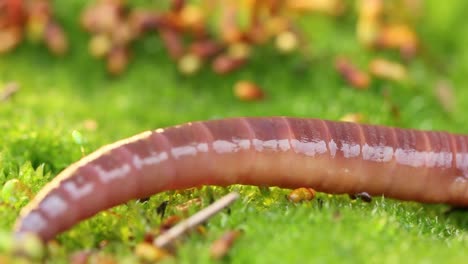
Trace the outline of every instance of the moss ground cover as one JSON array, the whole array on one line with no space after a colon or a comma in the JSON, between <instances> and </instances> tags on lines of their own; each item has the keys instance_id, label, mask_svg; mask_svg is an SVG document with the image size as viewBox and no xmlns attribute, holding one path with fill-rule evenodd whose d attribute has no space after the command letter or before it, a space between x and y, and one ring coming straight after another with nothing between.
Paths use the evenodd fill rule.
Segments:
<instances>
[{"instance_id":1,"label":"moss ground cover","mask_svg":"<svg viewBox=\"0 0 468 264\"><path fill-rule=\"evenodd\" d=\"M10 101L0 103L0 186L3 192L0 207L0 239L7 236L20 209L28 200L28 192L34 193L66 166L100 146L145 130L172 125L188 121L237 116L285 115L336 120L347 113L358 112L366 116L369 123L425 129L447 130L458 133L468 133L466 109L468 102L468 52L466 45L468 34L463 12L468 4L463 1L443 2L432 0L426 2L417 28L423 45L422 54L408 64L411 81L404 84L374 79L369 90L359 91L349 87L334 70L334 56L343 54L363 65L376 55L396 58L397 54L364 50L355 39L355 15L348 15L339 19L322 16L303 17L300 24L311 44L313 55L309 62L298 56L280 56L269 46L255 50L253 58L247 67L226 76L216 75L207 69L192 77L180 76L156 36L149 36L136 43L134 58L128 72L118 78L110 78L102 65L87 54L87 36L77 25L78 12L86 5L81 1L56 1L56 14L70 37L71 52L63 58L54 58L39 47L29 44L22 45L12 53L0 57L0 84L15 80L22 88ZM317 200L293 205L284 198L288 191L275 188L265 192L253 187L230 187L241 192L242 200L208 222L206 235L192 234L177 248L177 258L167 262L210 263L209 244L227 229L243 229L243 233L224 261L235 263L319 262L330 263L348 262L389 263L409 262L414 263L460 263L468 257L468 221L466 212L445 213L447 206L403 202L377 197L370 203L351 201L348 197L319 194ZM201 197L205 206L212 197L219 198L228 189L207 187L197 190L159 194L144 202L133 201L103 213L58 237L58 246L51 246L47 259L50 263L67 262L72 253L84 249L93 249L118 261L136 261L132 248L143 239L146 227L158 227L161 220L155 209L164 199L170 201L166 214L176 213L174 205L195 197ZM267 94L265 100L254 103L239 102L232 94L232 86L239 79L254 80ZM456 95L453 112L445 112L434 93L434 86L441 80L449 80ZM24 186L9 192L4 184L11 179L18 179ZM85 120L94 120L98 129L90 129ZM399 118L395 118L391 105L399 108ZM105 248L98 247L102 240L109 241ZM71 136L77 130L82 142Z\"/></svg>"}]
</instances>

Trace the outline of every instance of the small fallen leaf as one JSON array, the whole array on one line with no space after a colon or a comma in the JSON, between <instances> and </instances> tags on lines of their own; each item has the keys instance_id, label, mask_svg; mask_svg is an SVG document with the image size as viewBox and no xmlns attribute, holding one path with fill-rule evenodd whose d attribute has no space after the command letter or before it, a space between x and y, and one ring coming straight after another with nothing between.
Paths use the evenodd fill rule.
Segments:
<instances>
[{"instance_id":1,"label":"small fallen leaf","mask_svg":"<svg viewBox=\"0 0 468 264\"><path fill-rule=\"evenodd\" d=\"M125 69L126 69L130 59L129 52L126 48L116 47L111 50L108 56L107 67L108 72L113 75L116 76L122 74Z\"/></svg>"},{"instance_id":2,"label":"small fallen leaf","mask_svg":"<svg viewBox=\"0 0 468 264\"><path fill-rule=\"evenodd\" d=\"M367 73L360 70L347 59L345 58L337 58L335 64L336 69L345 80L352 86L358 89L364 90L368 88L370 84L370 78Z\"/></svg>"},{"instance_id":3,"label":"small fallen leaf","mask_svg":"<svg viewBox=\"0 0 468 264\"><path fill-rule=\"evenodd\" d=\"M299 45L299 41L297 36L296 33L295 33L291 31L287 30L280 33L276 36L275 44L278 51L284 54L292 53L292 52L296 51Z\"/></svg>"},{"instance_id":4,"label":"small fallen leaf","mask_svg":"<svg viewBox=\"0 0 468 264\"><path fill-rule=\"evenodd\" d=\"M175 225L182 220L180 216L175 215L171 215L173 216L170 216L161 223L159 227L160 233L162 233L170 229Z\"/></svg>"},{"instance_id":5,"label":"small fallen leaf","mask_svg":"<svg viewBox=\"0 0 468 264\"><path fill-rule=\"evenodd\" d=\"M238 230L230 230L232 231L228 231L222 235L219 239L213 242L210 248L210 254L213 259L220 259L227 255L230 249L235 241L241 234L242 233Z\"/></svg>"},{"instance_id":6,"label":"small fallen leaf","mask_svg":"<svg viewBox=\"0 0 468 264\"><path fill-rule=\"evenodd\" d=\"M394 62L384 59L378 58L371 61L369 68L370 73L376 76L381 78L388 79L396 81L405 81L408 77L406 67L399 63Z\"/></svg>"},{"instance_id":7,"label":"small fallen leaf","mask_svg":"<svg viewBox=\"0 0 468 264\"><path fill-rule=\"evenodd\" d=\"M250 57L251 53L251 45L245 42L241 41L230 44L228 47L227 52L227 53L230 58L237 59L246 59Z\"/></svg>"},{"instance_id":8,"label":"small fallen leaf","mask_svg":"<svg viewBox=\"0 0 468 264\"><path fill-rule=\"evenodd\" d=\"M201 25L204 23L205 15L203 11L199 5L189 4L185 4L180 10L179 16L182 24L186 27L191 27Z\"/></svg>"},{"instance_id":9,"label":"small fallen leaf","mask_svg":"<svg viewBox=\"0 0 468 264\"><path fill-rule=\"evenodd\" d=\"M62 29L59 25L53 22L49 22L46 28L45 29L45 35L44 39L46 44L49 49L54 55L61 56L65 54L67 52L68 48L68 41L63 30Z\"/></svg>"},{"instance_id":10,"label":"small fallen leaf","mask_svg":"<svg viewBox=\"0 0 468 264\"><path fill-rule=\"evenodd\" d=\"M91 251L87 250L82 250L75 252L71 255L69 260L70 262L70 264L88 264L89 262L90 257L92 253Z\"/></svg>"},{"instance_id":11,"label":"small fallen leaf","mask_svg":"<svg viewBox=\"0 0 468 264\"><path fill-rule=\"evenodd\" d=\"M195 198L190 200L189 200L181 204L175 206L176 209L181 212L186 213L187 213L189 209L195 206L200 206L202 202L201 198Z\"/></svg>"},{"instance_id":12,"label":"small fallen leaf","mask_svg":"<svg viewBox=\"0 0 468 264\"><path fill-rule=\"evenodd\" d=\"M221 54L216 57L212 63L212 68L215 73L220 74L226 74L236 70L243 66L247 61L245 58L235 58L225 54Z\"/></svg>"},{"instance_id":13,"label":"small fallen leaf","mask_svg":"<svg viewBox=\"0 0 468 264\"><path fill-rule=\"evenodd\" d=\"M94 36L93 36L89 42L89 51L91 55L97 58L100 58L105 56L109 54L111 49L112 44L111 41L110 37L105 34L98 34Z\"/></svg>"},{"instance_id":14,"label":"small fallen leaf","mask_svg":"<svg viewBox=\"0 0 468 264\"><path fill-rule=\"evenodd\" d=\"M304 201L308 201L313 200L316 194L315 190L311 188L307 188L303 187L301 188L299 188L292 190L288 196L288 200L289 200L292 202L296 203Z\"/></svg>"},{"instance_id":15,"label":"small fallen leaf","mask_svg":"<svg viewBox=\"0 0 468 264\"><path fill-rule=\"evenodd\" d=\"M339 119L340 121L347 122L362 123L366 119L364 115L360 113L349 113L347 114L346 114Z\"/></svg>"},{"instance_id":16,"label":"small fallen leaf","mask_svg":"<svg viewBox=\"0 0 468 264\"><path fill-rule=\"evenodd\" d=\"M234 86L234 88L233 88L235 96L239 99L243 101L257 101L263 98L264 98L264 93L260 87L254 83L249 81L238 81Z\"/></svg>"},{"instance_id":17,"label":"small fallen leaf","mask_svg":"<svg viewBox=\"0 0 468 264\"><path fill-rule=\"evenodd\" d=\"M137 244L134 251L135 255L141 259L141 260L146 261L153 263L161 260L170 256L169 252L166 251L160 248L156 247L149 243L143 242L138 244Z\"/></svg>"},{"instance_id":18,"label":"small fallen leaf","mask_svg":"<svg viewBox=\"0 0 468 264\"><path fill-rule=\"evenodd\" d=\"M339 210L335 210L332 215L332 219L336 221L340 220L342 217L342 216Z\"/></svg>"},{"instance_id":19,"label":"small fallen leaf","mask_svg":"<svg viewBox=\"0 0 468 264\"><path fill-rule=\"evenodd\" d=\"M3 88L0 92L0 102L6 101L13 97L20 89L20 87L18 83L14 82L10 82L6 84L5 84Z\"/></svg>"},{"instance_id":20,"label":"small fallen leaf","mask_svg":"<svg viewBox=\"0 0 468 264\"><path fill-rule=\"evenodd\" d=\"M22 39L22 31L19 27L15 26L15 27L4 28L0 29L0 54L8 52L15 48L19 43Z\"/></svg>"},{"instance_id":21,"label":"small fallen leaf","mask_svg":"<svg viewBox=\"0 0 468 264\"><path fill-rule=\"evenodd\" d=\"M395 25L387 25L382 28L376 41L377 46L382 48L386 48L390 49L395 48L399 49L402 56L407 59L412 57L416 54L418 46L418 38L415 32L409 25L403 24L397 24Z\"/></svg>"},{"instance_id":22,"label":"small fallen leaf","mask_svg":"<svg viewBox=\"0 0 468 264\"><path fill-rule=\"evenodd\" d=\"M184 54L185 50L180 33L175 30L168 28L163 28L159 30L159 31L161 39L165 46L171 58L176 60L181 58Z\"/></svg>"},{"instance_id":23,"label":"small fallen leaf","mask_svg":"<svg viewBox=\"0 0 468 264\"><path fill-rule=\"evenodd\" d=\"M291 10L298 12L317 12L329 15L336 16L343 14L345 7L345 3L341 0L291 0L286 2L287 6L286 7Z\"/></svg>"},{"instance_id":24,"label":"small fallen leaf","mask_svg":"<svg viewBox=\"0 0 468 264\"><path fill-rule=\"evenodd\" d=\"M219 53L222 49L223 48L221 44L214 40L208 39L204 39L206 40L195 41L195 42L191 44L189 48L190 52L194 54L200 58L205 59L213 56Z\"/></svg>"},{"instance_id":25,"label":"small fallen leaf","mask_svg":"<svg viewBox=\"0 0 468 264\"><path fill-rule=\"evenodd\" d=\"M92 119L87 119L83 121L83 126L86 130L91 131L96 131L97 127L98 129L98 124L96 120Z\"/></svg>"},{"instance_id":26,"label":"small fallen leaf","mask_svg":"<svg viewBox=\"0 0 468 264\"><path fill-rule=\"evenodd\" d=\"M184 55L180 58L178 62L178 66L179 72L180 72L185 75L192 75L196 73L200 70L202 63L201 58L193 53L189 53Z\"/></svg>"},{"instance_id":27,"label":"small fallen leaf","mask_svg":"<svg viewBox=\"0 0 468 264\"><path fill-rule=\"evenodd\" d=\"M454 91L452 86L450 82L445 80L441 80L436 83L434 90L435 95L441 105L446 112L453 112L455 107L455 100L456 102Z\"/></svg>"}]
</instances>

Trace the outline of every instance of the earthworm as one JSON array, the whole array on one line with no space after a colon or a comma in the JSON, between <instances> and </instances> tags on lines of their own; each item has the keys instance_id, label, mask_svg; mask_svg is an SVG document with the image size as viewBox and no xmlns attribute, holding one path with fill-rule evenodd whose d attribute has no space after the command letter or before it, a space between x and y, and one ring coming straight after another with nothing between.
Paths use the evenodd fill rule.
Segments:
<instances>
[{"instance_id":1,"label":"earthworm","mask_svg":"<svg viewBox=\"0 0 468 264\"><path fill-rule=\"evenodd\" d=\"M103 147L68 167L42 189L38 194L22 211L15 227L15 235L32 232L47 240L68 229L81 220L88 218L103 210L133 199L146 197L164 191L206 185L228 186L234 184L265 186L276 186L287 188L309 187L322 192L338 194L367 192L371 195L384 195L392 198L430 203L443 203L461 206L468 206L468 136L457 135L444 132L424 131L342 122L282 117L256 118L233 118L191 123L145 132Z\"/></svg>"}]
</instances>

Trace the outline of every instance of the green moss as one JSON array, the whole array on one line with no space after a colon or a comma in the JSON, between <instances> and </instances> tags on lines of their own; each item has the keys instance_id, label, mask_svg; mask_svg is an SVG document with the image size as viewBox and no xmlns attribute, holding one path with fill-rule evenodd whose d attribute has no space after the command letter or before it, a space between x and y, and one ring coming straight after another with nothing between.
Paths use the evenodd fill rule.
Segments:
<instances>
[{"instance_id":1,"label":"green moss","mask_svg":"<svg viewBox=\"0 0 468 264\"><path fill-rule=\"evenodd\" d=\"M464 106L468 105L467 75L468 52L465 46L468 34L461 1L427 1L418 29L426 53L408 64L412 82L401 84L375 80L368 91L354 90L340 79L333 67L335 55L351 56L362 67L376 55L396 58L394 53L364 51L354 37L356 16L350 15L337 20L323 16L306 18L301 23L311 44L312 56L306 59L298 56L282 57L269 46L257 48L248 67L227 76L217 76L207 68L195 77L186 78L177 73L175 65L170 61L157 37L149 36L135 44L135 53L129 71L120 78L111 78L105 73L104 65L87 55L87 35L79 29L76 17L86 3L75 1L56 1L58 18L65 26L71 41L71 53L63 58L55 58L45 52L43 47L26 44L0 59L0 82L17 81L22 88L11 101L0 104L0 185L8 199L0 204L0 230L3 248L7 247L6 236L10 231L20 208L27 202L22 189L18 191L21 199L12 200L11 180L20 182L34 194L58 172L82 156L82 151L89 153L102 145L142 131L189 121L235 116L285 115L337 119L346 113L359 112L365 115L370 123L468 133L468 117ZM295 205L285 201L287 191L275 188L263 192L256 188L233 186L242 193L242 199L207 223L207 235L191 234L178 248L178 259L184 263L209 263L209 244L228 229L241 229L245 232L235 244L225 261L234 263L361 262L396 263L400 262L417 263L429 262L460 263L466 260L468 242L466 212L444 213L447 207L395 201L378 197L370 204L350 200L344 196L319 195L319 199ZM166 216L177 212L173 206L200 195L204 205L226 192L224 188L204 188L179 193L172 192L156 195L146 202L133 202L114 208L78 225L58 238L60 246L48 253L53 262L66 262L71 253L82 249L97 248L103 239L110 242L102 251L119 259L131 261L133 246L142 239L148 227L157 227L161 221L156 209L161 202L169 200ZM267 94L266 100L256 103L239 102L232 94L232 85L239 79L251 79L264 88ZM433 93L435 83L441 79L452 80L456 95L456 106L452 113L444 112ZM393 104L400 109L400 119L393 118L390 102L382 94L389 93ZM96 120L97 130L87 130L84 121L88 119Z\"/></svg>"}]
</instances>

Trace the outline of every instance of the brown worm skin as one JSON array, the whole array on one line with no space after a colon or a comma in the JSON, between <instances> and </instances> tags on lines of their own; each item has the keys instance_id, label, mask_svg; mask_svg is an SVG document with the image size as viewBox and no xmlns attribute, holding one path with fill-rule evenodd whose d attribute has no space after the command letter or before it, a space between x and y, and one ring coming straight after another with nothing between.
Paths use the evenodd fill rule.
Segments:
<instances>
[{"instance_id":1,"label":"brown worm skin","mask_svg":"<svg viewBox=\"0 0 468 264\"><path fill-rule=\"evenodd\" d=\"M264 186L276 186L288 188L309 187L322 192L340 194L366 192L372 195L384 195L392 198L431 203L444 203L462 206L468 206L468 136L456 135L443 132L422 131L342 122L281 117L265 118L237 118L188 123L183 125L145 132L103 147L67 168L41 190L31 203L23 209L15 227L16 235L31 231L46 240L103 210L133 199L147 197L162 191L186 188L203 185L227 186L233 184L240 184Z\"/></svg>"}]
</instances>

